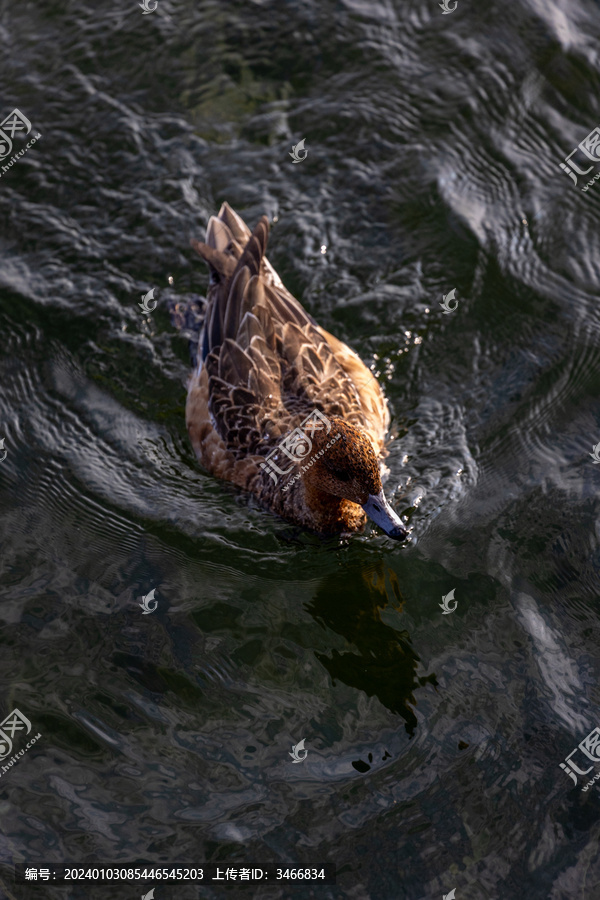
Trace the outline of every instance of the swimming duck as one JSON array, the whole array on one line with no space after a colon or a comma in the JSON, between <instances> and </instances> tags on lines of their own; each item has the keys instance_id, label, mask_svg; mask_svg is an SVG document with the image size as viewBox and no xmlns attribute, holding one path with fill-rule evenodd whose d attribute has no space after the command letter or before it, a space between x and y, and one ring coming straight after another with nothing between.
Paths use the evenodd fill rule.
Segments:
<instances>
[{"instance_id":1,"label":"swimming duck","mask_svg":"<svg viewBox=\"0 0 600 900\"><path fill-rule=\"evenodd\" d=\"M189 379L185 418L192 445L201 464L211 473L254 495L262 505L290 522L322 534L361 531L368 515L389 537L402 541L408 532L383 495L379 460L385 452L384 441L389 422L387 404L377 380L354 351L319 326L285 287L265 255L269 230L269 220L263 215L252 232L226 202L217 216L210 217L204 242L192 240L192 246L209 266L210 276L205 320L198 346L197 363Z\"/></svg>"}]
</instances>

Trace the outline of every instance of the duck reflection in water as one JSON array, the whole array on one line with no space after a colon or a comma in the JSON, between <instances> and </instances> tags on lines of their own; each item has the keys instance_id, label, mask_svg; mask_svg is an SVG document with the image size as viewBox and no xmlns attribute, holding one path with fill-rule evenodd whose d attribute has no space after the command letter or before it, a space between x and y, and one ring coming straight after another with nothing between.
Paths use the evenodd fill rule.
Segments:
<instances>
[{"instance_id":1,"label":"duck reflection in water","mask_svg":"<svg viewBox=\"0 0 600 900\"><path fill-rule=\"evenodd\" d=\"M417 676L416 671L420 659L412 647L407 630L400 632L383 622L381 616L383 609L390 606L401 612L403 603L396 573L383 562L359 566L355 566L325 577L308 609L317 620L342 636L357 649L345 651L332 650L331 655L316 653L317 657L332 677L371 696L376 696L384 706L404 719L407 733L412 736L418 723L412 707L416 705L414 691L428 683L437 686L435 675Z\"/></svg>"}]
</instances>

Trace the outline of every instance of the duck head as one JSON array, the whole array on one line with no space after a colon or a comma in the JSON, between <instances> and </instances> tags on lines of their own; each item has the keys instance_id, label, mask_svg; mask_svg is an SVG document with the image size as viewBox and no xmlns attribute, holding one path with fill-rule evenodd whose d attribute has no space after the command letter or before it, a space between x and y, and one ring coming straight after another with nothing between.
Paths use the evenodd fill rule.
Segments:
<instances>
[{"instance_id":1,"label":"duck head","mask_svg":"<svg viewBox=\"0 0 600 900\"><path fill-rule=\"evenodd\" d=\"M390 537L396 540L403 540L409 535L400 519L388 503L383 492L378 459L372 444L364 432L357 427L338 418L330 416L331 430L327 433L324 429L316 432L312 440L313 450L308 467L302 476L308 500L313 499L316 504L323 501L323 495L360 506L366 515ZM356 520L356 514L364 522L364 517L357 509L355 514L349 517Z\"/></svg>"}]
</instances>

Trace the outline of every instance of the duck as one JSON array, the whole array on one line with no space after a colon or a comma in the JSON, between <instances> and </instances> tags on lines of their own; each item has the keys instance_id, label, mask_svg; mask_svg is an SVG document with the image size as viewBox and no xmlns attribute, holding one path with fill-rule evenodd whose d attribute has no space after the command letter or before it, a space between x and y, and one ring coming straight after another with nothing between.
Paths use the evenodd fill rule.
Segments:
<instances>
[{"instance_id":1,"label":"duck","mask_svg":"<svg viewBox=\"0 0 600 900\"><path fill-rule=\"evenodd\" d=\"M320 535L349 535L363 530L368 518L391 538L400 542L408 537L407 529L384 495L381 477L389 419L388 403L376 378L353 350L319 325L285 286L265 255L270 227L264 214L252 230L226 202L216 216L210 216L204 241L191 240L192 247L206 263L210 274L203 325L199 337L195 364L188 381L185 424L197 459L206 471L255 497L261 506L290 523Z\"/></svg>"}]
</instances>

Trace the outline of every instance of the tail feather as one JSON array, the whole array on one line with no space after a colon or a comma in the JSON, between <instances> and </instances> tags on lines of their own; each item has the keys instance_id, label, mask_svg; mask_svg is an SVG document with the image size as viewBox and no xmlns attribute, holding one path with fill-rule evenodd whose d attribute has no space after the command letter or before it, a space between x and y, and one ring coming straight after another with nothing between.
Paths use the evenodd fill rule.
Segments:
<instances>
[{"instance_id":1,"label":"tail feather","mask_svg":"<svg viewBox=\"0 0 600 900\"><path fill-rule=\"evenodd\" d=\"M263 215L259 220L252 233L237 264L235 271L236 273L246 266L249 270L251 276L259 274L266 249L269 231L269 223L267 217Z\"/></svg>"},{"instance_id":2,"label":"tail feather","mask_svg":"<svg viewBox=\"0 0 600 900\"><path fill-rule=\"evenodd\" d=\"M251 233L250 229L239 215L231 208L227 202L224 202L220 209L218 219L229 231L233 239L237 241L240 245L244 246L250 237Z\"/></svg>"},{"instance_id":3,"label":"tail feather","mask_svg":"<svg viewBox=\"0 0 600 900\"><path fill-rule=\"evenodd\" d=\"M216 273L222 278L230 278L236 267L236 259L232 256L225 252L214 248L210 245L193 239L189 242L193 248L208 264L212 277Z\"/></svg>"},{"instance_id":4,"label":"tail feather","mask_svg":"<svg viewBox=\"0 0 600 900\"><path fill-rule=\"evenodd\" d=\"M251 279L259 275L268 237L268 219L264 215L259 221L251 235L232 273L227 275L227 279L220 283L211 300L210 320L205 331L203 358L212 350L221 345L226 338L235 339L242 316L242 311L247 308L248 303L244 304L247 288ZM211 249L211 254L225 255Z\"/></svg>"},{"instance_id":5,"label":"tail feather","mask_svg":"<svg viewBox=\"0 0 600 900\"><path fill-rule=\"evenodd\" d=\"M209 221L204 242L192 240L191 245L206 262L210 271L210 284L207 296L208 314L201 341L201 357L204 361L211 351L219 347L227 338L234 339L245 312L252 310L267 329L269 344L273 339L273 324L262 322L268 315L261 307L262 303L281 321L294 321L302 327L316 324L284 286L265 255L269 232L269 219L263 215L252 232L241 218L227 203L223 203L218 216L212 216ZM244 269L247 273L241 280L239 276Z\"/></svg>"}]
</instances>

